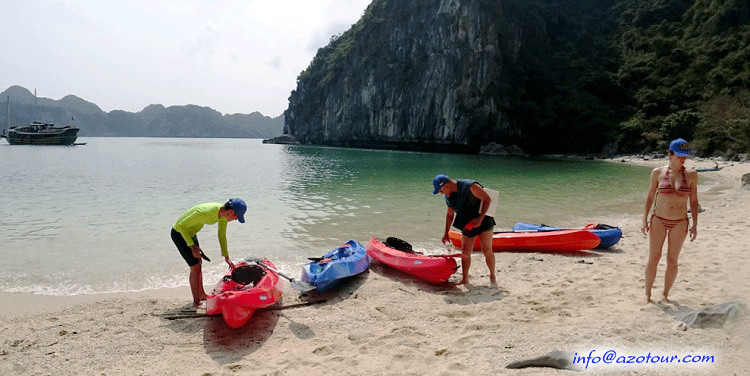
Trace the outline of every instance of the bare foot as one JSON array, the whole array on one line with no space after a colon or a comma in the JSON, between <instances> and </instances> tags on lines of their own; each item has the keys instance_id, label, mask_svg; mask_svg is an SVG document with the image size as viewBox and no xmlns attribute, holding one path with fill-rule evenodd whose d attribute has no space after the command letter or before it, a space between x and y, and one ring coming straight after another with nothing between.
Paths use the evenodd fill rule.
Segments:
<instances>
[{"instance_id":1,"label":"bare foot","mask_svg":"<svg viewBox=\"0 0 750 376\"><path fill-rule=\"evenodd\" d=\"M671 303L666 295L663 295L661 300L660 303L666 304Z\"/></svg>"},{"instance_id":2,"label":"bare foot","mask_svg":"<svg viewBox=\"0 0 750 376\"><path fill-rule=\"evenodd\" d=\"M493 275L491 275L490 278L490 284L493 285L497 285L496 277Z\"/></svg>"},{"instance_id":3,"label":"bare foot","mask_svg":"<svg viewBox=\"0 0 750 376\"><path fill-rule=\"evenodd\" d=\"M469 282L468 278L462 278L458 283L457 281L456 285L468 284Z\"/></svg>"},{"instance_id":4,"label":"bare foot","mask_svg":"<svg viewBox=\"0 0 750 376\"><path fill-rule=\"evenodd\" d=\"M648 295L645 295L645 300L644 304L648 304L651 303L651 298L650 294L646 294Z\"/></svg>"}]
</instances>

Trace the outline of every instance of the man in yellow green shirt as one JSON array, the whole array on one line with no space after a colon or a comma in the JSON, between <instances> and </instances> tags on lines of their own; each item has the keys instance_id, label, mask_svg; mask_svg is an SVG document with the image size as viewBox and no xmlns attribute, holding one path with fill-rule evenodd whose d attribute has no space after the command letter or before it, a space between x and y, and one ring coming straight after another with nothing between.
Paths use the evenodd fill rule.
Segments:
<instances>
[{"instance_id":1,"label":"man in yellow green shirt","mask_svg":"<svg viewBox=\"0 0 750 376\"><path fill-rule=\"evenodd\" d=\"M171 231L171 236L173 241L190 268L190 275L189 280L195 306L199 306L206 297L202 279L201 256L205 257L198 243L197 234L204 225L218 223L218 237L222 254L231 271L235 268L229 257L226 238L226 227L228 222L236 219L241 223L245 223L244 216L247 209L246 203L242 199L233 198L224 203L205 203L194 206L179 217Z\"/></svg>"}]
</instances>

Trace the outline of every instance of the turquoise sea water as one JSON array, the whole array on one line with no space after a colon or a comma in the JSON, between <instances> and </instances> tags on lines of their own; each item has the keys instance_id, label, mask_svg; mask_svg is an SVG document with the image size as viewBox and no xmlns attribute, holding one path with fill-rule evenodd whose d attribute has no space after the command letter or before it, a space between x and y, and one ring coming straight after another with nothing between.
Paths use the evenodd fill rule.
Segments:
<instances>
[{"instance_id":1,"label":"turquoise sea water","mask_svg":"<svg viewBox=\"0 0 750 376\"><path fill-rule=\"evenodd\" d=\"M297 277L306 258L320 255L352 238L365 244L371 237L398 236L419 248L442 251L440 240L446 209L442 196L432 194L432 179L438 172L457 178L470 178L500 192L496 221L500 228L508 229L517 221L578 227L593 221L617 225L628 217L641 212L649 171L647 167L605 162L459 155L261 144L257 139L81 138L85 146L64 147L12 146L0 142L0 226L3 236L0 245L0 291L63 295L134 291L187 285L187 267L170 240L169 231L175 220L194 204L240 197L248 203L247 223L231 222L228 227L229 254L236 262L247 256L268 257L286 272ZM207 226L198 234L202 247L213 262L205 264L204 281L212 285L225 271L214 226Z\"/></svg>"}]
</instances>

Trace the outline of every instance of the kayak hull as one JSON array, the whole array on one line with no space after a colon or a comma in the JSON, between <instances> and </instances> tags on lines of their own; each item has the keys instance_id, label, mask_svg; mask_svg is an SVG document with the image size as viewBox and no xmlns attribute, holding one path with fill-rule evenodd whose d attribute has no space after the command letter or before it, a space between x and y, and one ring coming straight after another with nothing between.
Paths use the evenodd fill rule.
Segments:
<instances>
[{"instance_id":1,"label":"kayak hull","mask_svg":"<svg viewBox=\"0 0 750 376\"><path fill-rule=\"evenodd\" d=\"M359 274L368 269L371 259L363 245L353 240L350 240L341 246L323 255L323 259L331 259L322 265L316 262L311 262L303 266L302 271L301 279L315 286L317 291L324 292L336 286L342 279Z\"/></svg>"},{"instance_id":2,"label":"kayak hull","mask_svg":"<svg viewBox=\"0 0 750 376\"><path fill-rule=\"evenodd\" d=\"M384 264L428 282L433 283L445 283L457 269L457 264L453 257L443 256L428 256L404 252L388 247L376 238L372 238L367 246L367 253L373 258Z\"/></svg>"},{"instance_id":3,"label":"kayak hull","mask_svg":"<svg viewBox=\"0 0 750 376\"><path fill-rule=\"evenodd\" d=\"M584 230L561 230L563 231L545 232L494 232L492 242L492 248L494 252L515 251L553 251L560 252L586 250L592 249L598 246L600 242L599 237L588 231ZM449 238L455 247L461 248L462 242L462 233L455 231L449 231ZM480 251L480 240L477 236L473 250Z\"/></svg>"},{"instance_id":4,"label":"kayak hull","mask_svg":"<svg viewBox=\"0 0 750 376\"><path fill-rule=\"evenodd\" d=\"M592 232L600 238L600 244L595 248L600 249L606 249L618 243L622 236L622 231L619 227L615 227L604 229L597 229L595 224L589 224L582 229ZM531 224L522 222L516 222L513 227L513 231L555 231L562 230L564 229L551 226Z\"/></svg>"},{"instance_id":5,"label":"kayak hull","mask_svg":"<svg viewBox=\"0 0 750 376\"><path fill-rule=\"evenodd\" d=\"M206 299L206 314L215 315L221 314L227 325L233 328L238 328L246 324L256 310L270 306L280 300L283 292L283 284L278 275L266 269L266 273L254 287L244 288L231 279L231 271L220 280ZM275 269L275 265L271 261L264 259L259 262ZM239 262L236 267L248 265L244 262Z\"/></svg>"}]
</instances>

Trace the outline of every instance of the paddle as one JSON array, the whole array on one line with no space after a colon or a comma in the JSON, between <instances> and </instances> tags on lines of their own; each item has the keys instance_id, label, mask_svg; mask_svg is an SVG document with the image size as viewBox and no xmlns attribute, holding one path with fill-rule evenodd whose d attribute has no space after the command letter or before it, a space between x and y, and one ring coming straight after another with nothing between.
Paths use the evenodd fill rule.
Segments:
<instances>
[{"instance_id":1,"label":"paddle","mask_svg":"<svg viewBox=\"0 0 750 376\"><path fill-rule=\"evenodd\" d=\"M261 262L260 263L261 259L257 258L248 257L243 260L246 262L253 262L258 265L288 280L293 288L300 291L305 292L310 291L315 289L316 287L308 283L303 281L299 281L286 275L275 269Z\"/></svg>"},{"instance_id":2,"label":"paddle","mask_svg":"<svg viewBox=\"0 0 750 376\"><path fill-rule=\"evenodd\" d=\"M171 312L155 315L157 314L151 314L169 320L192 318L211 317L221 315L211 315L204 313L198 313L193 310L182 310L184 311ZM272 311L283 310L313 305L327 302L327 299L322 299L322 300L307 302L298 303L289 305L279 306L276 305L265 308L260 308L255 311Z\"/></svg>"}]
</instances>

